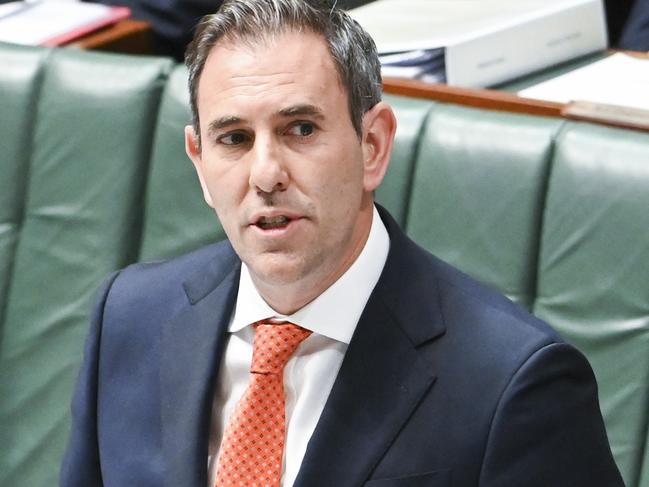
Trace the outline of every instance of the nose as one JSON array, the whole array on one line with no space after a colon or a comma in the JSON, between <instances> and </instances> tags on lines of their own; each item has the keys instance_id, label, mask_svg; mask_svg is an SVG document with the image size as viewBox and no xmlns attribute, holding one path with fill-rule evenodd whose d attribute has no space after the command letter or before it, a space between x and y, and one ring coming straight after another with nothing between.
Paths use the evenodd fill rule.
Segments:
<instances>
[{"instance_id":1,"label":"nose","mask_svg":"<svg viewBox=\"0 0 649 487\"><path fill-rule=\"evenodd\" d=\"M256 137L253 155L253 160L250 171L250 187L259 192L270 194L279 191L283 191L288 187L289 177L285 165L282 160L281 151L272 138Z\"/></svg>"}]
</instances>

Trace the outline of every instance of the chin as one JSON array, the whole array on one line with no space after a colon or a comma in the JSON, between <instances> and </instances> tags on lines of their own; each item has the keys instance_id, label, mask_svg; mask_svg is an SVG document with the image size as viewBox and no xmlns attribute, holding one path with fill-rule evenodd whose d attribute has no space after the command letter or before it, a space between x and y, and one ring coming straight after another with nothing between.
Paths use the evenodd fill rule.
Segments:
<instances>
[{"instance_id":1,"label":"chin","mask_svg":"<svg viewBox=\"0 0 649 487\"><path fill-rule=\"evenodd\" d=\"M287 286L299 282L306 274L305 269L304 260L296 256L283 254L276 254L272 253L254 257L246 262L252 274L257 278L267 284Z\"/></svg>"}]
</instances>

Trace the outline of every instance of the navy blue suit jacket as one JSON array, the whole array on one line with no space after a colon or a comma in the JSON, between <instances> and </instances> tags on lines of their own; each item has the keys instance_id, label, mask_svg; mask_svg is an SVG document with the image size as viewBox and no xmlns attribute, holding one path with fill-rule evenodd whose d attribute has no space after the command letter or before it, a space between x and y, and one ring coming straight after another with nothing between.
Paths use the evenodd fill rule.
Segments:
<instances>
[{"instance_id":1,"label":"navy blue suit jacket","mask_svg":"<svg viewBox=\"0 0 649 487\"><path fill-rule=\"evenodd\" d=\"M635 0L631 9L625 25L622 31L618 47L622 49L641 51L649 51L649 0Z\"/></svg>"},{"instance_id":2,"label":"navy blue suit jacket","mask_svg":"<svg viewBox=\"0 0 649 487\"><path fill-rule=\"evenodd\" d=\"M623 485L610 452L598 404L596 383L587 360L539 320L423 250L405 236L385 211L381 212L391 238L388 260L356 329L330 395L308 447L295 485L299 487L449 487L615 487ZM135 265L119 273L106 287L94 314L84 361L73 404L73 428L60 479L64 487L108 486L113 487L207 487L208 439L214 388L227 337L227 326L237 294L240 260L226 241L166 263Z\"/></svg>"}]
</instances>

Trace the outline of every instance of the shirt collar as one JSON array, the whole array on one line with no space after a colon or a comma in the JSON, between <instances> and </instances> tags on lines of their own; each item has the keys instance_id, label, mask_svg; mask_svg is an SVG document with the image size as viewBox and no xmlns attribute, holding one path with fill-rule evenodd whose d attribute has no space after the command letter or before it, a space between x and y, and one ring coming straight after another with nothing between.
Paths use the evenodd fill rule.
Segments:
<instances>
[{"instance_id":1,"label":"shirt collar","mask_svg":"<svg viewBox=\"0 0 649 487\"><path fill-rule=\"evenodd\" d=\"M344 343L349 344L354 331L371 293L377 283L386 261L389 249L389 235L376 209L374 207L371 228L366 244L358 257L344 274L318 297L294 313L288 316L277 313L262 298L255 287L246 264L242 264L236 305L229 328L229 332L236 332L262 319L278 319L292 322L316 333Z\"/></svg>"}]
</instances>

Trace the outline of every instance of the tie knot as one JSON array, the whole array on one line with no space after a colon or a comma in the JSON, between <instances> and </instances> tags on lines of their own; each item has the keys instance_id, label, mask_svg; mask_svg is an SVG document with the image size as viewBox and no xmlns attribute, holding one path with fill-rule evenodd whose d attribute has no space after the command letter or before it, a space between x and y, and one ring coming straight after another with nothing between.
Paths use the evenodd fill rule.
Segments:
<instances>
[{"instance_id":1,"label":"tie knot","mask_svg":"<svg viewBox=\"0 0 649 487\"><path fill-rule=\"evenodd\" d=\"M312 332L297 325L287 322L274 324L270 324L262 321L254 325L255 333L253 348L253 356L251 368L251 372L265 374L278 374L282 372L285 365L299 344L312 333Z\"/></svg>"}]
</instances>

